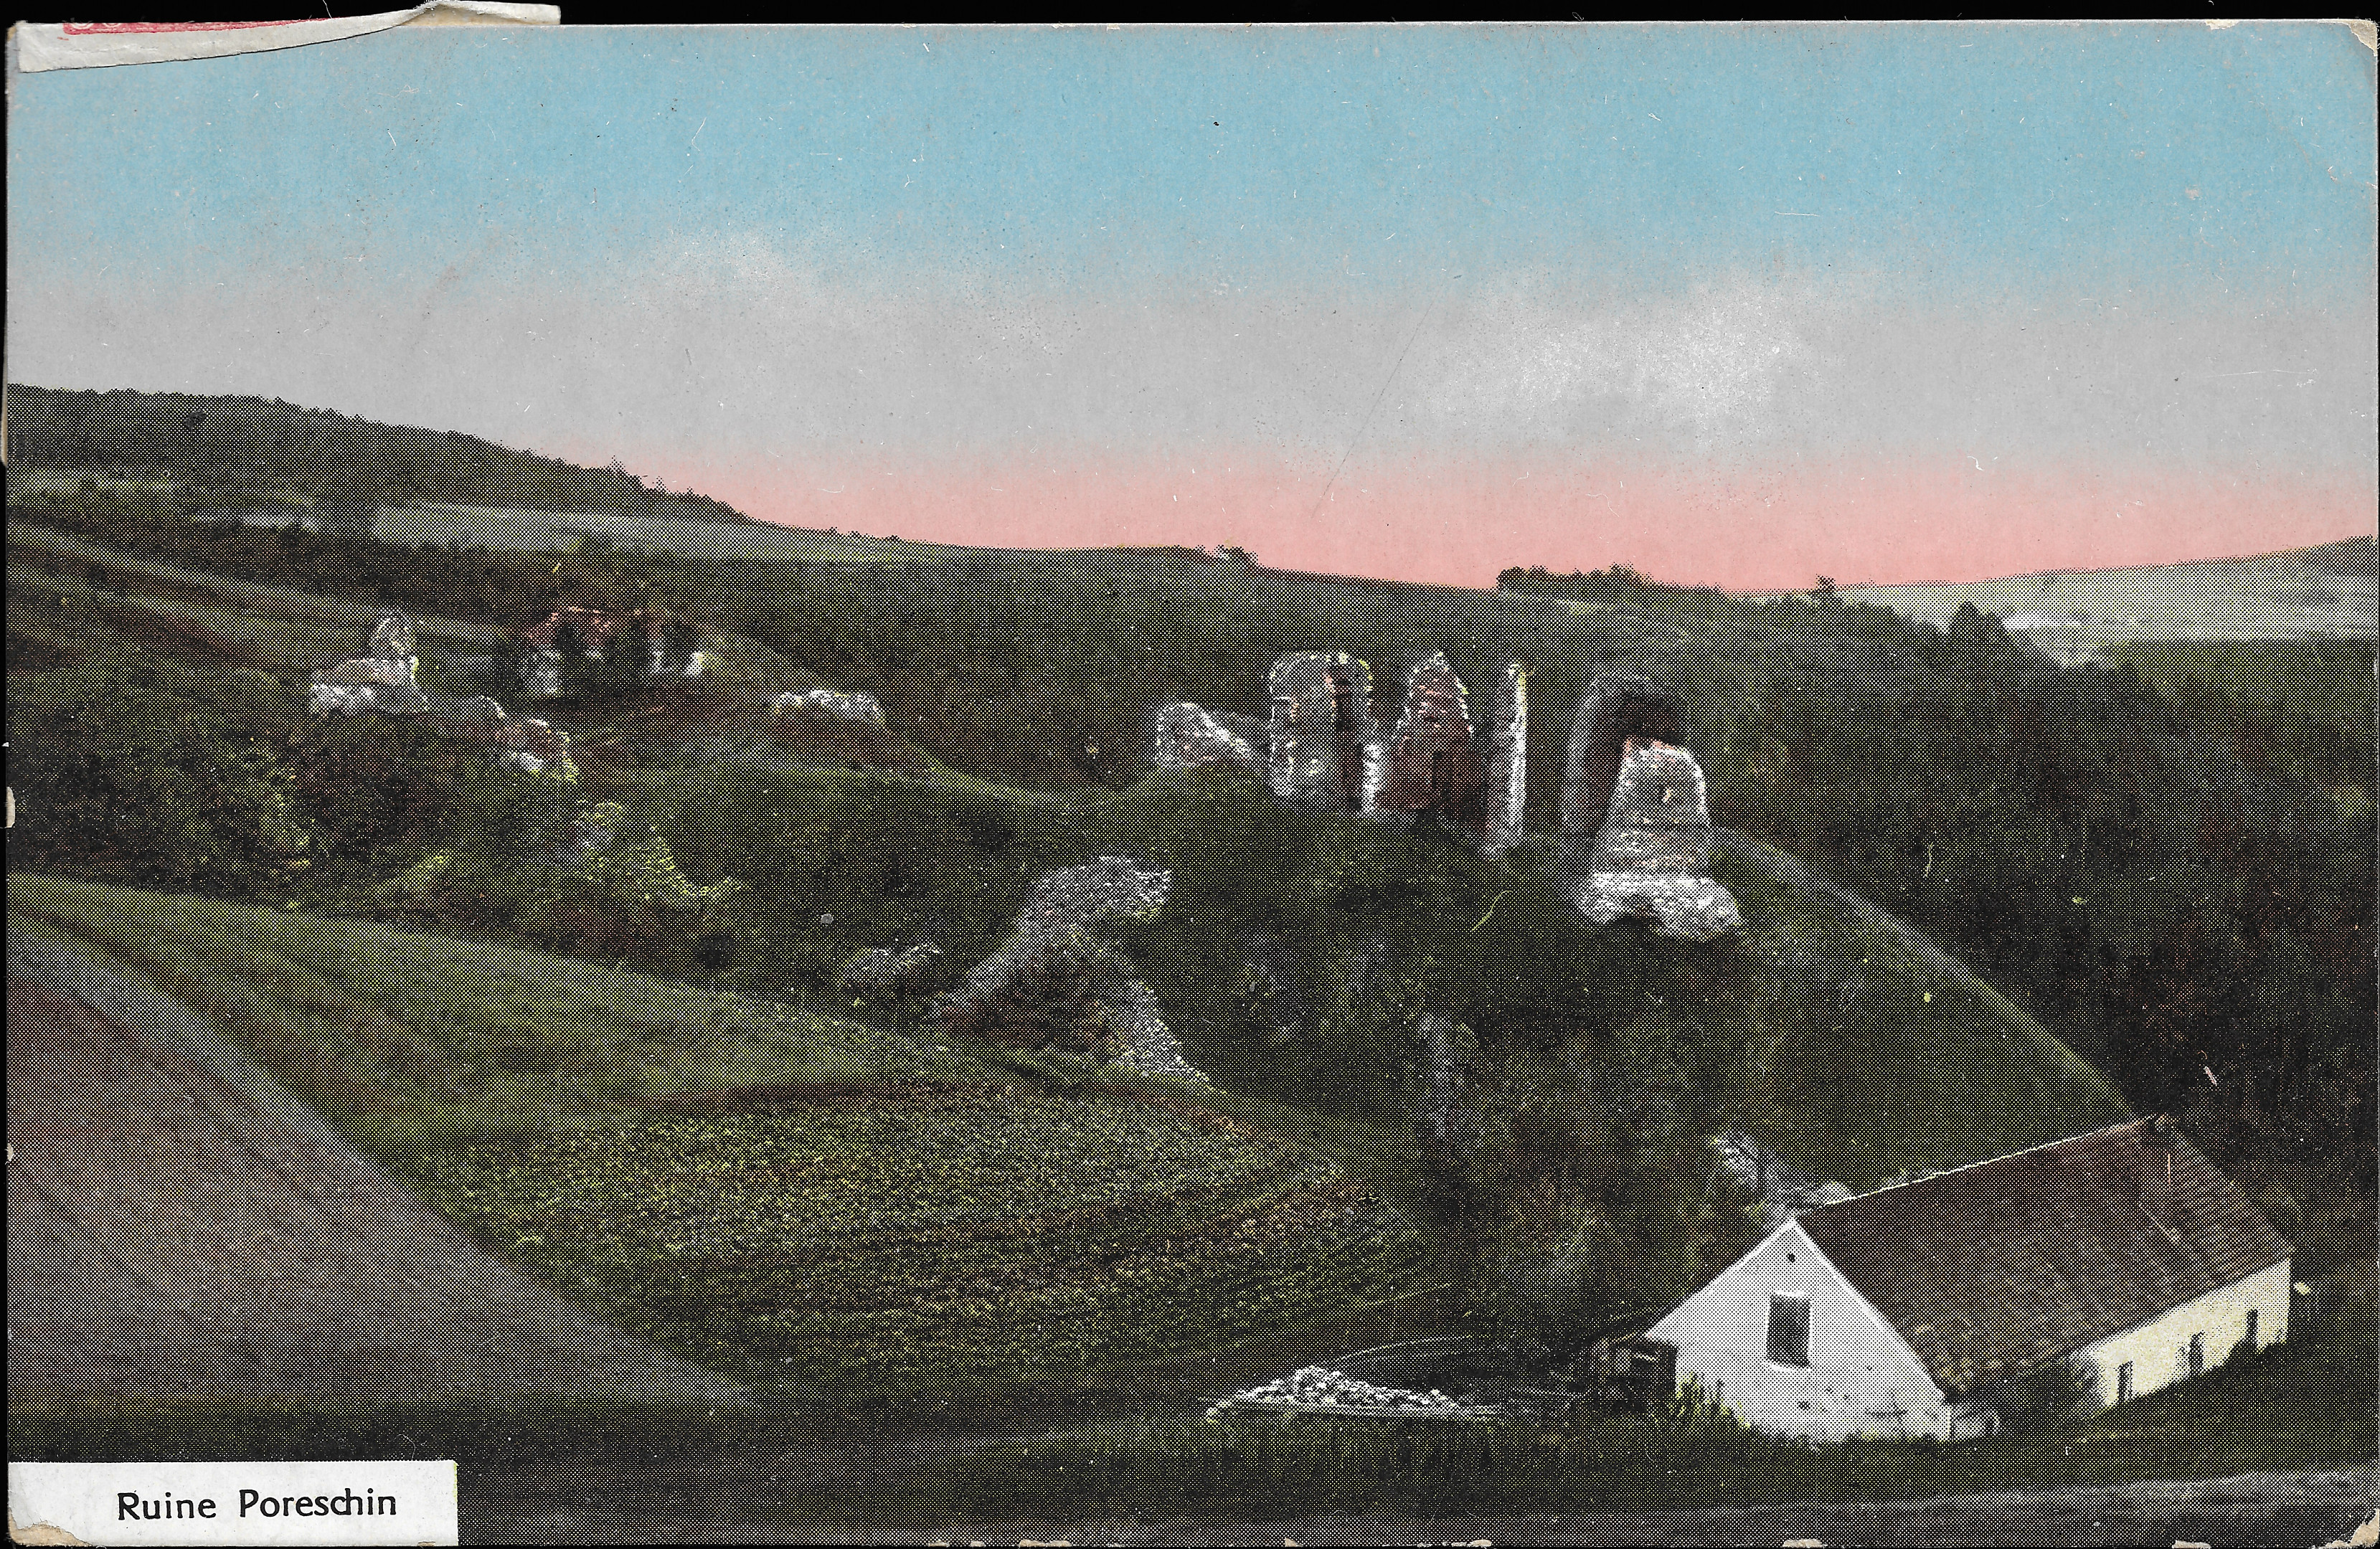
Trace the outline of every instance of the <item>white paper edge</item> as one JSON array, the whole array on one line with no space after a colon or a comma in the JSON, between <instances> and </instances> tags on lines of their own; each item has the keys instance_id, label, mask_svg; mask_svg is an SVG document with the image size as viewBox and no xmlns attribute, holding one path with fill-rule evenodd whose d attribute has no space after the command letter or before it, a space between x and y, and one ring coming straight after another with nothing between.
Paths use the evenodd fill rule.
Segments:
<instances>
[{"instance_id":1,"label":"white paper edge","mask_svg":"<svg viewBox=\"0 0 2380 1549\"><path fill-rule=\"evenodd\" d=\"M561 20L559 5L509 3L505 0L430 0L410 9L364 16L232 28L134 32L67 32L64 23L21 23L13 28L18 70L25 73L67 68L84 68L226 57L359 37L402 26L554 26Z\"/></svg>"}]
</instances>

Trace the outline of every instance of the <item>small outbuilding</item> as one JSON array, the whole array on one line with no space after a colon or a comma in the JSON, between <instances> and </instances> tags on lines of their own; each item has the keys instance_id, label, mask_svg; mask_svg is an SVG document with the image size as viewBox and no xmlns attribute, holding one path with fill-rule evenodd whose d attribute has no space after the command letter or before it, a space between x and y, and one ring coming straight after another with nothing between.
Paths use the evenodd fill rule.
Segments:
<instances>
[{"instance_id":1,"label":"small outbuilding","mask_svg":"<svg viewBox=\"0 0 2380 1549\"><path fill-rule=\"evenodd\" d=\"M2009 1383L2065 1361L2083 1374L2103 1405L2141 1397L2287 1336L2293 1248L2240 1192L2164 1119L2144 1118L1803 1212L1662 1318L1645 1337L1676 1349L1676 1369L1759 1430L1827 1441L1859 1434L1966 1438L1998 1429Z\"/></svg>"}]
</instances>

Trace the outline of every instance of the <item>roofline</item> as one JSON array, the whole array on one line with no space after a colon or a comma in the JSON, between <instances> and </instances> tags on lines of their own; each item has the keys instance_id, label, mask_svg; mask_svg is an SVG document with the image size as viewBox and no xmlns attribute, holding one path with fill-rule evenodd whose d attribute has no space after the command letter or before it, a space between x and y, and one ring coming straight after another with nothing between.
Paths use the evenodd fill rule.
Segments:
<instances>
[{"instance_id":1,"label":"roofline","mask_svg":"<svg viewBox=\"0 0 2380 1549\"><path fill-rule=\"evenodd\" d=\"M1932 1182L1938 1179L2053 1147L2106 1135L2120 1130L2154 1124L2160 1115L2146 1115L2133 1118L2101 1129L2042 1144L1941 1172L1888 1186L1832 1204L1803 1212L1802 1216L1791 1218L1772 1234L1771 1238L1786 1230L1797 1228L1803 1218L1866 1200L1898 1189ZM1834 1264L1814 1239L1804 1232L1803 1237L1813 1251L1845 1287L1851 1290L1859 1301L1897 1341L1909 1349L1920 1369L1925 1372L1929 1381L1935 1381L1937 1391L1949 1401L1952 1397L1950 1390L1942 1386L1909 1341L1869 1301L1852 1276ZM2170 1312L2212 1292L2201 1292L2198 1296L2185 1297L2180 1300L2160 1307L2140 1322L2063 1350L2055 1355L2016 1367L2004 1375L2013 1375L2048 1365L2052 1361L2068 1359L2090 1345L2119 1337L2142 1327ZM2288 1250L2277 1257L2224 1281L2216 1289L2235 1285L2251 1277L2266 1272L2276 1265L2291 1262L2297 1254L2297 1244L2285 1239ZM2262 1217L2263 1212L2251 1201L2247 1201L2249 1208ZM2174 1138L2177 1143L2185 1142L2187 1137L2176 1131ZM1769 1240L1764 1238L1759 1247L1765 1247Z\"/></svg>"},{"instance_id":2,"label":"roofline","mask_svg":"<svg viewBox=\"0 0 2380 1549\"><path fill-rule=\"evenodd\" d=\"M1886 1185L1802 1213L1806 1216L1837 1209L1901 1189L1932 1183L1939 1180L2043 1150L2103 1136L2123 1129L2145 1126L2153 1122L2157 1116L2150 1115L2132 1118L2095 1131L2070 1135L1927 1175Z\"/></svg>"},{"instance_id":3,"label":"roofline","mask_svg":"<svg viewBox=\"0 0 2380 1549\"><path fill-rule=\"evenodd\" d=\"M1706 1289L1758 1254L1779 1237L1798 1226L1797 1220L1790 1218L1766 1234L1736 1259L1718 1271L1706 1277L1693 1289L1665 1309L1646 1328L1647 1336ZM1836 1272L1839 1278L1842 1277L1839 1268Z\"/></svg>"},{"instance_id":4,"label":"roofline","mask_svg":"<svg viewBox=\"0 0 2380 1549\"><path fill-rule=\"evenodd\" d=\"M1947 1403L1950 1398L1909 1339L1889 1322L1841 1268L1801 1228L1799 1217L1787 1219L1726 1267L1707 1278L1688 1294L1664 1311L1640 1337L1654 1337L1653 1330L1787 1233L1795 1233L1816 1260L1908 1360L1910 1364Z\"/></svg>"}]
</instances>

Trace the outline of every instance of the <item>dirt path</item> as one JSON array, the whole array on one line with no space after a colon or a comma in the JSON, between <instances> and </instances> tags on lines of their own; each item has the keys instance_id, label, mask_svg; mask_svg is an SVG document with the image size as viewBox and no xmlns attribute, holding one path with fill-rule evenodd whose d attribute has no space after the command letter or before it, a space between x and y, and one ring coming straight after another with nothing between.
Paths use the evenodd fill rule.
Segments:
<instances>
[{"instance_id":1,"label":"dirt path","mask_svg":"<svg viewBox=\"0 0 2380 1549\"><path fill-rule=\"evenodd\" d=\"M182 1007L125 972L11 920L8 938L6 1093L7 1395L11 1408L45 1401L261 1399L346 1406L480 1396L599 1397L631 1401L736 1402L736 1385L628 1336L492 1259L364 1157Z\"/></svg>"}]
</instances>

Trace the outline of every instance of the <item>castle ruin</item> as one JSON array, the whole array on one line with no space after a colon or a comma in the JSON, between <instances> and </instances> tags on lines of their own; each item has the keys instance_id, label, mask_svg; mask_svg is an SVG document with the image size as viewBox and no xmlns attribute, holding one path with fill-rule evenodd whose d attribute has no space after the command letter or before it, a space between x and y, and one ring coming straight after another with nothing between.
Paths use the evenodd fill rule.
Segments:
<instances>
[{"instance_id":1,"label":"castle ruin","mask_svg":"<svg viewBox=\"0 0 2380 1549\"><path fill-rule=\"evenodd\" d=\"M1443 652L1431 652L1407 672L1403 706L1392 732L1381 736L1371 720L1370 665L1344 651L1302 651L1281 655L1270 669L1270 725L1181 701L1151 712L1152 751L1160 769L1229 764L1265 771L1272 793L1286 801L1403 823L1427 815L1492 857L1507 854L1524 841L1527 772L1527 669L1513 661L1504 671L1494 711L1484 729L1473 725L1467 688ZM1742 924L1733 896L1707 875L1714 845L1703 772L1684 745L1687 718L1680 697L1645 678L1602 673L1592 680L1572 718L1560 814L1561 870L1575 905L1597 925L1632 915L1647 919L1663 935L1706 941Z\"/></svg>"}]
</instances>

